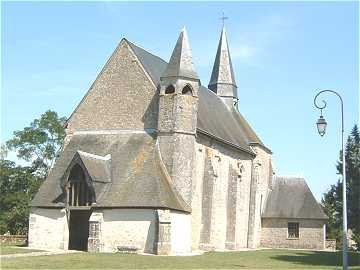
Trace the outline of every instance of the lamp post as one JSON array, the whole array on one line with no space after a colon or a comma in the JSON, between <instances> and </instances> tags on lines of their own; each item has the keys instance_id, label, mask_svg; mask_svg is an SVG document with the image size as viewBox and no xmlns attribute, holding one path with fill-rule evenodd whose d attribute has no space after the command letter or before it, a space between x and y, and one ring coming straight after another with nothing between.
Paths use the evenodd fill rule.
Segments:
<instances>
[{"instance_id":1,"label":"lamp post","mask_svg":"<svg viewBox=\"0 0 360 270\"><path fill-rule=\"evenodd\" d=\"M317 128L320 135L324 136L326 129L327 124L322 114L322 110L328 105L323 99L322 101L323 105L319 105L316 100L319 95L325 92L333 93L340 99L341 105L341 125L342 157L342 173L343 177L342 181L343 187L343 270L348 270L348 247L347 224L347 211L346 188L346 170L345 157L344 134L344 123L343 102L342 97L336 91L330 90L323 90L318 92L314 98L314 104L316 108L320 109L321 114L317 122Z\"/></svg>"}]
</instances>

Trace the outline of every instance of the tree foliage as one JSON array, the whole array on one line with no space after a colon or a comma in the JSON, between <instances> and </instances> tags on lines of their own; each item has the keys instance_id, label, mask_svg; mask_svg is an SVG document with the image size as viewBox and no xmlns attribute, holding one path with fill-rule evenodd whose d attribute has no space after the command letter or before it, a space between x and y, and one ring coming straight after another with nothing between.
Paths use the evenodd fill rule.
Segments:
<instances>
[{"instance_id":1,"label":"tree foliage","mask_svg":"<svg viewBox=\"0 0 360 270\"><path fill-rule=\"evenodd\" d=\"M28 204L38 189L42 181L39 177L35 176L32 167L24 167L18 166L12 161L1 159L0 164L1 169L0 174L0 190L1 194L0 199L0 233L3 234L8 231L12 234L26 234L29 211Z\"/></svg>"},{"instance_id":2,"label":"tree foliage","mask_svg":"<svg viewBox=\"0 0 360 270\"><path fill-rule=\"evenodd\" d=\"M360 251L360 134L357 125L355 125L351 132L351 133L347 140L345 152L345 156L347 180L347 207L348 227L353 233L352 239L356 242L356 248ZM328 228L328 238L335 238L339 244L339 248L342 244L342 224L343 220L342 209L343 204L342 203L343 196L342 195L342 182L339 180L336 184L331 186L329 191L325 193L322 201L326 213L329 217ZM339 174L342 174L342 160L341 158L342 154L340 151L340 160L338 161L337 168Z\"/></svg>"},{"instance_id":3,"label":"tree foliage","mask_svg":"<svg viewBox=\"0 0 360 270\"><path fill-rule=\"evenodd\" d=\"M9 150L16 150L18 158L23 159L32 163L32 166L41 177L46 176L58 151L62 144L65 134L63 125L66 119L63 117L59 118L56 112L49 110L41 115L40 119L35 119L30 125L22 130L14 132L14 137L5 144Z\"/></svg>"},{"instance_id":4,"label":"tree foliage","mask_svg":"<svg viewBox=\"0 0 360 270\"><path fill-rule=\"evenodd\" d=\"M63 124L66 118L58 117L57 113L49 110L42 114L39 119L35 119L29 126L20 131L15 131L13 138L6 142L6 147L2 146L0 152L1 156L0 163L0 233L2 234L9 231L12 234L24 234L27 232L29 211L29 204L49 171L58 151L62 144L65 135ZM16 151L19 158L30 162L30 166L21 166L17 165L12 161L6 159L7 151L9 150Z\"/></svg>"}]
</instances>

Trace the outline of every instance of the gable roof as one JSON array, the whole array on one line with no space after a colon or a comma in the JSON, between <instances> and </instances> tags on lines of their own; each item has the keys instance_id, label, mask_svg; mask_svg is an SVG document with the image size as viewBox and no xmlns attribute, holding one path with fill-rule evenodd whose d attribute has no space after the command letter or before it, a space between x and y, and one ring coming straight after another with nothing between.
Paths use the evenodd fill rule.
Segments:
<instances>
[{"instance_id":1,"label":"gable roof","mask_svg":"<svg viewBox=\"0 0 360 270\"><path fill-rule=\"evenodd\" d=\"M110 182L111 180L111 174L110 170L111 160L111 155L107 155L104 157L85 152L78 150L75 155L79 157L84 165L89 175L94 182Z\"/></svg>"},{"instance_id":2,"label":"gable roof","mask_svg":"<svg viewBox=\"0 0 360 270\"><path fill-rule=\"evenodd\" d=\"M304 178L296 177L289 177L275 176L273 179L273 187L268 196L264 210L262 214L262 218L293 218L316 219L328 219L328 218L323 211L314 197Z\"/></svg>"},{"instance_id":3,"label":"gable roof","mask_svg":"<svg viewBox=\"0 0 360 270\"><path fill-rule=\"evenodd\" d=\"M233 146L251 154L254 155L254 153L250 147L251 144L257 144L262 146L269 152L271 152L262 142L241 114L233 108L228 108L221 98L204 86L201 86L199 90L199 107L198 114L197 131L204 134L212 137L220 141ZM167 62L139 47L130 41L126 40L137 57L156 85L160 84L160 77L166 68Z\"/></svg>"},{"instance_id":4,"label":"gable roof","mask_svg":"<svg viewBox=\"0 0 360 270\"><path fill-rule=\"evenodd\" d=\"M110 172L110 182L98 181L93 183L96 195L96 207L113 207L132 208L136 207L149 208L166 208L188 212L192 209L186 204L164 175L164 166L155 146L155 141L152 136L144 132L144 133L109 134L92 134L74 135L69 143L66 147L45 181L29 206L48 207L64 207L63 185L66 180L63 177L74 159L74 156L79 155L90 175L96 179L102 179L107 176L105 162L108 162ZM99 157L106 157L109 153L111 156L111 162Z\"/></svg>"}]
</instances>

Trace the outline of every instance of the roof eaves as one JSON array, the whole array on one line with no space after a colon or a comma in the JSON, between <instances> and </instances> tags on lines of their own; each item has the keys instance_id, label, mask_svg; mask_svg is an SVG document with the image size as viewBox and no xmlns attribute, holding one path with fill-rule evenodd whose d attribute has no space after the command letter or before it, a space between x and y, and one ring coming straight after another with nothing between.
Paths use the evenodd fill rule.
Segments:
<instances>
[{"instance_id":1,"label":"roof eaves","mask_svg":"<svg viewBox=\"0 0 360 270\"><path fill-rule=\"evenodd\" d=\"M267 153L272 154L274 153L267 147L261 143L257 142L249 142L249 145L252 146L258 146L265 150Z\"/></svg>"},{"instance_id":2,"label":"roof eaves","mask_svg":"<svg viewBox=\"0 0 360 270\"><path fill-rule=\"evenodd\" d=\"M256 153L252 150L247 149L231 142L214 135L202 129L198 128L197 129L198 132L210 137L222 143L226 144L235 148L239 150L241 150L253 156L254 158L256 155Z\"/></svg>"}]
</instances>

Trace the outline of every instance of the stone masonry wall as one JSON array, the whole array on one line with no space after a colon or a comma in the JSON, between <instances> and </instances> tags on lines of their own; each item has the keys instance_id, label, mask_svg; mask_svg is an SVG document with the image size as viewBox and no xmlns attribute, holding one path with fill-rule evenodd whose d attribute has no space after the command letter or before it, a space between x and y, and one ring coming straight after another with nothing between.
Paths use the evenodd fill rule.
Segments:
<instances>
[{"instance_id":1,"label":"stone masonry wall","mask_svg":"<svg viewBox=\"0 0 360 270\"><path fill-rule=\"evenodd\" d=\"M154 253L154 249L156 234L156 219L155 210L149 209L111 209L107 210L102 210L103 216L103 221L101 225L101 233L102 251L107 252L115 252L122 247L135 247L141 252Z\"/></svg>"},{"instance_id":2,"label":"stone masonry wall","mask_svg":"<svg viewBox=\"0 0 360 270\"><path fill-rule=\"evenodd\" d=\"M195 154L195 168L193 173L192 218L192 232L193 230L192 243L193 249L196 247L203 250L218 250L235 249L246 247L247 243L249 204L250 178L251 176L251 161L252 157L245 153L219 143L204 136L198 135Z\"/></svg>"},{"instance_id":3,"label":"stone masonry wall","mask_svg":"<svg viewBox=\"0 0 360 270\"><path fill-rule=\"evenodd\" d=\"M68 122L68 128L70 132L82 130L100 130L129 129L133 130L154 129L157 127L158 99L156 92L156 87L144 70L126 40L122 40L118 47L110 58L84 98L81 102Z\"/></svg>"},{"instance_id":4,"label":"stone masonry wall","mask_svg":"<svg viewBox=\"0 0 360 270\"><path fill-rule=\"evenodd\" d=\"M285 219L264 218L262 221L261 247L278 248L289 248L310 249L314 249L323 250L325 245L324 240L324 220L296 219ZM288 239L288 222L299 222L299 239Z\"/></svg>"},{"instance_id":5,"label":"stone masonry wall","mask_svg":"<svg viewBox=\"0 0 360 270\"><path fill-rule=\"evenodd\" d=\"M260 243L261 235L261 214L264 208L269 190L271 186L272 175L271 166L271 154L266 151L260 146L254 146L253 148L257 155L253 162L252 169L252 180L250 198L250 212L248 239L248 248L255 248L259 247Z\"/></svg>"},{"instance_id":6,"label":"stone masonry wall","mask_svg":"<svg viewBox=\"0 0 360 270\"><path fill-rule=\"evenodd\" d=\"M28 243L29 247L33 248L44 249L68 249L68 236L67 221L65 211L60 209L54 209L34 208L36 207L30 209L29 224L29 228Z\"/></svg>"},{"instance_id":7,"label":"stone masonry wall","mask_svg":"<svg viewBox=\"0 0 360 270\"><path fill-rule=\"evenodd\" d=\"M191 253L191 214L184 213L177 211L171 211L171 255L187 254Z\"/></svg>"}]
</instances>

